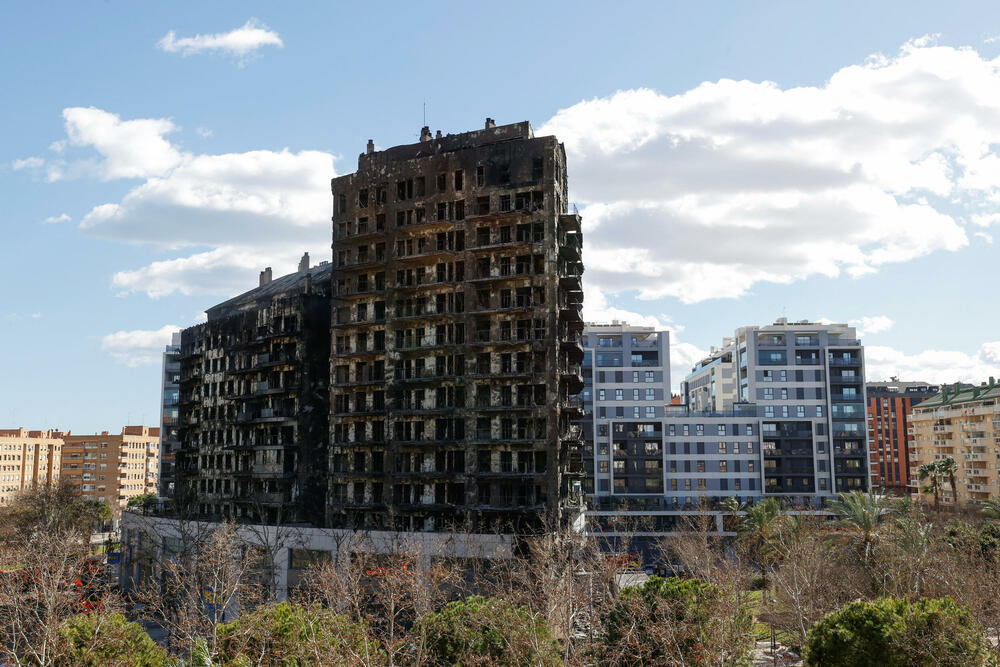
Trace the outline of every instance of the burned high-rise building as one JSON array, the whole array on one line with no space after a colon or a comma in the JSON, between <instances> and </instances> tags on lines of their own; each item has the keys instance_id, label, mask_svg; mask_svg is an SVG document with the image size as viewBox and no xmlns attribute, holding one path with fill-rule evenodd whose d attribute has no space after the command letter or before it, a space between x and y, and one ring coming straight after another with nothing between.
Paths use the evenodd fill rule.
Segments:
<instances>
[{"instance_id":1,"label":"burned high-rise building","mask_svg":"<svg viewBox=\"0 0 1000 667\"><path fill-rule=\"evenodd\" d=\"M328 261L310 268L308 254L303 257L297 272L272 280L270 267L261 273L259 287L207 310L207 322L182 331L180 344L179 415L174 494L177 514L250 521L322 523L326 483L325 473L328 414L330 284L331 266Z\"/></svg>"},{"instance_id":2,"label":"burned high-rise building","mask_svg":"<svg viewBox=\"0 0 1000 667\"><path fill-rule=\"evenodd\" d=\"M577 394L582 390L582 238L579 215L567 212L566 153L555 137L535 137L528 122L497 126L489 119L484 130L444 136L424 128L419 143L375 151L371 141L355 173L333 179L333 242L329 474L326 509L328 526L420 531L460 527L476 532L531 529L545 517L564 517L579 488L580 460Z\"/></svg>"}]
</instances>

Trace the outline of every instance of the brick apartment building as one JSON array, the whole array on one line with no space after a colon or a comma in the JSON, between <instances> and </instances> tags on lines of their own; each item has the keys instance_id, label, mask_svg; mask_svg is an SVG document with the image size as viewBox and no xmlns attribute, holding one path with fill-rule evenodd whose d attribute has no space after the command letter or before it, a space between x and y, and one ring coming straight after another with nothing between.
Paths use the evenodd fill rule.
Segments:
<instances>
[{"instance_id":1,"label":"brick apartment building","mask_svg":"<svg viewBox=\"0 0 1000 667\"><path fill-rule=\"evenodd\" d=\"M63 435L61 467L61 477L73 487L83 500L103 502L110 506L115 513L126 507L129 499L136 496L157 492L160 431L158 427L138 426L125 426L119 435L111 434L107 431L92 435Z\"/></svg>"},{"instance_id":2,"label":"brick apartment building","mask_svg":"<svg viewBox=\"0 0 1000 667\"><path fill-rule=\"evenodd\" d=\"M63 446L62 433L51 430L28 430L19 428L0 430L0 505L8 504L23 490L57 481L60 476L60 463Z\"/></svg>"}]
</instances>

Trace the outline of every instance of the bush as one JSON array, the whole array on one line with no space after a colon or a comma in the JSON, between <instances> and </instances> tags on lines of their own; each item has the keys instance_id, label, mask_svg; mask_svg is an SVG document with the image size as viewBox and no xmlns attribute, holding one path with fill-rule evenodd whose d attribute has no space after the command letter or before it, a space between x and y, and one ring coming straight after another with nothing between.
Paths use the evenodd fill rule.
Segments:
<instances>
[{"instance_id":1,"label":"bush","mask_svg":"<svg viewBox=\"0 0 1000 667\"><path fill-rule=\"evenodd\" d=\"M464 600L451 602L440 611L427 614L417 624L411 633L413 639L424 638L428 662L435 665L480 664L515 666L556 666L562 663L560 647L552 637L546 621L542 617L533 615L527 607L514 605L505 600L473 596Z\"/></svg>"},{"instance_id":2,"label":"bush","mask_svg":"<svg viewBox=\"0 0 1000 667\"><path fill-rule=\"evenodd\" d=\"M854 602L828 614L810 630L806 648L806 664L830 667L847 667L875 665L890 667L946 665L991 666L994 662L982 630L973 620L968 611L959 606L949 597L938 599L920 599L913 601L895 598L881 598L870 602L862 601Z\"/></svg>"},{"instance_id":3,"label":"bush","mask_svg":"<svg viewBox=\"0 0 1000 667\"><path fill-rule=\"evenodd\" d=\"M166 663L167 654L149 636L139 624L127 621L121 614L81 614L65 620L59 631L60 638L65 643L55 664L91 667L117 666L160 667Z\"/></svg>"},{"instance_id":4,"label":"bush","mask_svg":"<svg viewBox=\"0 0 1000 667\"><path fill-rule=\"evenodd\" d=\"M604 619L604 664L725 664L740 663L749 653L752 646L752 614L743 602L727 595L717 586L695 579L651 577L644 585L624 589Z\"/></svg>"},{"instance_id":5,"label":"bush","mask_svg":"<svg viewBox=\"0 0 1000 667\"><path fill-rule=\"evenodd\" d=\"M279 604L260 608L218 628L220 652L217 660L225 665L279 665L283 666L320 664L329 665L354 665L359 663L361 657L371 656L376 665L381 654L377 643L369 639L365 627L322 607L307 607L284 602Z\"/></svg>"}]
</instances>

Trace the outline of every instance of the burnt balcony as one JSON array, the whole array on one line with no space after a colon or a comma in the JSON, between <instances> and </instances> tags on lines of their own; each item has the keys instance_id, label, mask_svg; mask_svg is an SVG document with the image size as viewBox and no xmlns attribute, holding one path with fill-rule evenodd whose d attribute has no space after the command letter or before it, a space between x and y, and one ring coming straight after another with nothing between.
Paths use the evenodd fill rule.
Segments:
<instances>
[{"instance_id":1,"label":"burnt balcony","mask_svg":"<svg viewBox=\"0 0 1000 667\"><path fill-rule=\"evenodd\" d=\"M376 372L375 369L366 369L360 376L356 374L342 378L337 377L333 383L333 387L347 387L380 384L386 382L386 376L384 371L380 371Z\"/></svg>"}]
</instances>

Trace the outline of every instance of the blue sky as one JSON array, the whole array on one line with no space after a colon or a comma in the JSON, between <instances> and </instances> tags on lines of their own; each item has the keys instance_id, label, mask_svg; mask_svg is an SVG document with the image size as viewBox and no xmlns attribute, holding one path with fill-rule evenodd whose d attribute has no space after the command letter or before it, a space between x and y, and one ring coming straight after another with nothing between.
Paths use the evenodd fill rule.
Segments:
<instances>
[{"instance_id":1,"label":"blue sky","mask_svg":"<svg viewBox=\"0 0 1000 667\"><path fill-rule=\"evenodd\" d=\"M207 306L254 285L260 267L290 270L304 249L317 261L329 256L328 178L352 171L368 137L381 148L417 140L425 102L428 125L445 133L476 129L488 115L501 123L525 120L567 142L571 194L586 218L587 317L663 324L675 332L675 375L737 327L781 317L858 322L868 349L871 375L942 381L1000 375L1000 317L990 293L1000 278L994 237L1000 216L1000 161L994 152L1000 140L1000 7L994 3L555 3L453 4L213 3L133 3L6 4L0 11L0 128L0 191L4 237L0 337L5 382L0 383L0 425L92 431L158 420L159 349L171 326L190 326Z\"/></svg>"}]
</instances>

